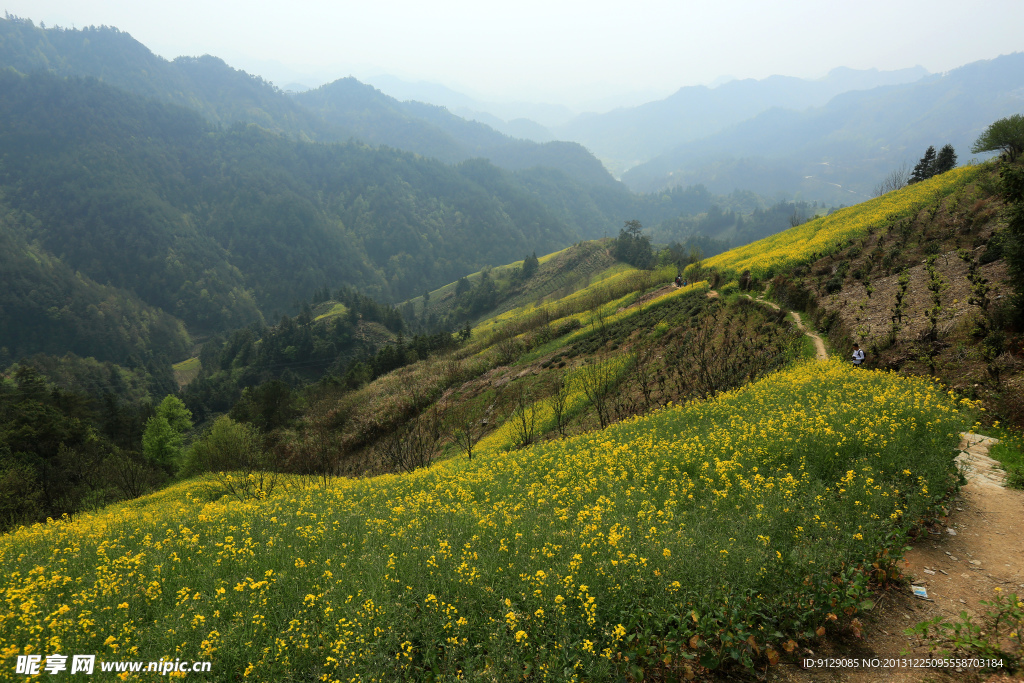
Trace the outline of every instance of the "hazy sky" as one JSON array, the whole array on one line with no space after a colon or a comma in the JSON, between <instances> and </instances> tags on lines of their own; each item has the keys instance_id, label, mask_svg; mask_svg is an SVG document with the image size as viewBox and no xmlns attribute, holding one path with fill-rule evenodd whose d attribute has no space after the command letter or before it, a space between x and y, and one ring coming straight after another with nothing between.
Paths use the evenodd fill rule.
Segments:
<instances>
[{"instance_id":1,"label":"hazy sky","mask_svg":"<svg viewBox=\"0 0 1024 683\"><path fill-rule=\"evenodd\" d=\"M364 79L386 72L406 79L438 82L479 97L555 102L575 106L610 93L637 91L667 94L684 85L709 83L721 75L760 78L774 74L818 78L834 67L894 69L920 65L934 72L1024 49L1024 2L1020 0L862 0L839 2L824 0L735 0L563 1L359 0L271 2L266 0L178 0L158 3L129 0L4 0L6 12L52 26L112 25L127 32L161 56L214 54L235 66L282 85L293 79L314 86L349 74Z\"/></svg>"}]
</instances>

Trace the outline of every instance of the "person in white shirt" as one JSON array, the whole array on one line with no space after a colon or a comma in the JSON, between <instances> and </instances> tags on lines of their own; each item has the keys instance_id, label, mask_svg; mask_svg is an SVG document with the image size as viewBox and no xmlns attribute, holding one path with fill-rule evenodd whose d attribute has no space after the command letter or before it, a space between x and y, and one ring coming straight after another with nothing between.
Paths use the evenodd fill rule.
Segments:
<instances>
[{"instance_id":1,"label":"person in white shirt","mask_svg":"<svg viewBox=\"0 0 1024 683\"><path fill-rule=\"evenodd\" d=\"M861 366L864 360L865 356L864 350L860 349L859 345L855 343L853 346L852 361L854 366Z\"/></svg>"}]
</instances>

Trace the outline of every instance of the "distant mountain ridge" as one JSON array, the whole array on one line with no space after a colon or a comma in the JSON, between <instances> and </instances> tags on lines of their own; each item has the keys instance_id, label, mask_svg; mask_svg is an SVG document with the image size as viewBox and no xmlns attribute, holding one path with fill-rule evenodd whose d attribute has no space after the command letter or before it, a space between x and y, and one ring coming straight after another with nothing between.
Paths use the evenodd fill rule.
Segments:
<instances>
[{"instance_id":1,"label":"distant mountain ridge","mask_svg":"<svg viewBox=\"0 0 1024 683\"><path fill-rule=\"evenodd\" d=\"M94 77L114 87L195 110L214 123L225 125L235 122L255 123L272 131L291 135L301 139L348 139L349 131L333 130L314 115L305 111L261 78L231 68L221 59L207 55L200 57L180 57L170 62L156 55L128 34L112 27L90 27L78 30L44 29L34 26L31 21L9 17L0 21L0 67L11 67L22 73L45 71L61 76Z\"/></svg>"},{"instance_id":2,"label":"distant mountain ridge","mask_svg":"<svg viewBox=\"0 0 1024 683\"><path fill-rule=\"evenodd\" d=\"M512 170L543 166L560 169L580 182L598 185L610 185L615 181L598 160L576 142L548 142L543 144L509 137L478 121L468 121L449 112L446 108L414 101L401 102L349 76L316 89L294 94L292 98L307 110L314 112L326 123L352 131L355 136L371 144L382 144L434 157L451 164L477 157L489 159L495 165Z\"/></svg>"},{"instance_id":3,"label":"distant mountain ridge","mask_svg":"<svg viewBox=\"0 0 1024 683\"><path fill-rule=\"evenodd\" d=\"M552 179L520 177L478 159L453 166L405 152L345 143L327 145L298 142L253 126L214 127L191 110L143 98L92 79L64 78L41 72L26 76L9 69L0 73L0 241L7 247L0 260L5 275L0 342L15 358L43 351L58 354L71 350L136 367L152 353L176 361L189 345L181 321L194 333L206 334L270 320L325 285L349 285L382 299L405 298L489 265L563 247L596 232L607 232L631 210L631 194L619 185L611 207L602 207L558 170ZM533 194L538 185L550 197L552 209Z\"/></svg>"},{"instance_id":4,"label":"distant mountain ridge","mask_svg":"<svg viewBox=\"0 0 1024 683\"><path fill-rule=\"evenodd\" d=\"M713 192L724 193L741 188L768 195L780 192L837 203L853 203L872 196L875 186L890 170L907 161L911 167L929 145L954 144L961 162L968 160L970 145L992 121L1024 110L1024 52L969 64L941 75L932 75L916 82L841 93L822 106L801 111L777 107L700 140L689 142L625 173L621 178L632 190L645 192L702 182Z\"/></svg>"},{"instance_id":5,"label":"distant mountain ridge","mask_svg":"<svg viewBox=\"0 0 1024 683\"><path fill-rule=\"evenodd\" d=\"M839 93L919 80L929 74L922 66L895 71L859 70L837 67L823 79L811 80L785 76L772 76L761 80L747 79L730 81L717 87L686 86L667 98L631 108L619 109L603 114L582 115L551 131L557 138L579 141L605 162L616 173L658 156L683 143L702 138L776 107L798 110L824 104Z\"/></svg>"},{"instance_id":6,"label":"distant mountain ridge","mask_svg":"<svg viewBox=\"0 0 1024 683\"><path fill-rule=\"evenodd\" d=\"M723 83L710 86L686 86L667 97L635 106L619 107L604 113L572 114L567 108L554 105L485 103L441 85L429 83L409 83L390 76L380 76L370 79L381 90L400 99L418 99L446 106L450 111L464 118L478 121L506 134L541 142L553 140L571 140L584 145L616 174L666 152L682 143L701 138L775 107L802 109L822 105L837 94L918 80L927 76L929 71L919 66L895 71L863 70L838 67L819 80L775 75L762 79L726 79ZM543 125L539 119L560 121Z\"/></svg>"},{"instance_id":7,"label":"distant mountain ridge","mask_svg":"<svg viewBox=\"0 0 1024 683\"><path fill-rule=\"evenodd\" d=\"M115 87L196 110L212 122L227 126L234 122L251 123L301 140L333 142L356 138L430 156L452 163L480 156L510 170L543 166L558 168L583 183L610 184L615 182L598 160L577 143L563 143L549 147L530 141L512 139L479 123L465 121L437 107L413 103L400 103L351 78L292 97L260 78L232 68L222 60L210 55L163 60L125 32L105 26L75 30L38 28L28 20L9 17L0 21L0 67L12 67L23 74L43 70L62 76L95 77Z\"/></svg>"}]
</instances>

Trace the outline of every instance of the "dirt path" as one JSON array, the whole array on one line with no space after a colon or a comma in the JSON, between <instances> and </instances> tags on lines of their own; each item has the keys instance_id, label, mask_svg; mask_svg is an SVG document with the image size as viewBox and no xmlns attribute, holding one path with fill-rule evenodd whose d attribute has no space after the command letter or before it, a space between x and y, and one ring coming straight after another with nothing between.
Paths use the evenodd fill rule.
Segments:
<instances>
[{"instance_id":1,"label":"dirt path","mask_svg":"<svg viewBox=\"0 0 1024 683\"><path fill-rule=\"evenodd\" d=\"M861 618L865 626L863 638L812 645L814 657L879 658L891 657L928 658L929 647L903 632L919 622L939 616L951 621L963 612L975 618L985 612L980 600L992 600L998 587L1005 593L1024 593L1024 492L1003 488L1003 473L987 455L993 439L965 433L957 459L969 481L951 503L948 516L914 540L905 558L904 574L913 585L926 588L928 601L913 597L907 587L877 594L875 609ZM872 683L884 681L903 683L1010 680L968 670L959 671L922 668L828 669L805 669L797 662L783 662L768 680L796 683ZM800 657L813 657L805 651Z\"/></svg>"},{"instance_id":2,"label":"dirt path","mask_svg":"<svg viewBox=\"0 0 1024 683\"><path fill-rule=\"evenodd\" d=\"M641 308L648 303L668 294L673 291L678 289L674 283L663 286L639 298L627 306L621 307L615 312L620 312L632 308L637 307Z\"/></svg>"},{"instance_id":3,"label":"dirt path","mask_svg":"<svg viewBox=\"0 0 1024 683\"><path fill-rule=\"evenodd\" d=\"M804 334L813 340L816 352L816 358L819 360L828 360L828 355L822 339L817 335L807 330L803 323L799 314L795 311L789 311L793 318L798 329L804 332Z\"/></svg>"},{"instance_id":4,"label":"dirt path","mask_svg":"<svg viewBox=\"0 0 1024 683\"><path fill-rule=\"evenodd\" d=\"M806 335L813 340L816 352L816 358L819 360L828 360L828 354L822 339L817 335L809 331L803 323L800 314L795 311L787 311L793 317L796 327ZM767 301L760 297L756 298L746 295L750 299L759 303L765 304L776 310L781 310L779 306L771 301Z\"/></svg>"}]
</instances>

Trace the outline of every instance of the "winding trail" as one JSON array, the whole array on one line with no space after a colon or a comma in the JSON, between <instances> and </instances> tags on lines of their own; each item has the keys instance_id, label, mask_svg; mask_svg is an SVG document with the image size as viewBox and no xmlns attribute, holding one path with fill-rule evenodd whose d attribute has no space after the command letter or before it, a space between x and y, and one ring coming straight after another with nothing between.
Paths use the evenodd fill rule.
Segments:
<instances>
[{"instance_id":1,"label":"winding trail","mask_svg":"<svg viewBox=\"0 0 1024 683\"><path fill-rule=\"evenodd\" d=\"M816 358L819 360L828 360L828 355L822 339L817 335L811 332L805 327L799 314L795 311L788 311L793 317L797 328L804 332L804 334L813 340L816 351Z\"/></svg>"},{"instance_id":2,"label":"winding trail","mask_svg":"<svg viewBox=\"0 0 1024 683\"><path fill-rule=\"evenodd\" d=\"M819 360L827 360L829 356L822 340L819 336L808 330L804 324L800 315L795 311L791 310L787 312L793 317L796 327L806 335L813 340L816 352L816 358ZM772 302L767 301L760 297L756 298L746 295L750 300L767 305L776 310L781 310L780 306Z\"/></svg>"}]
</instances>

